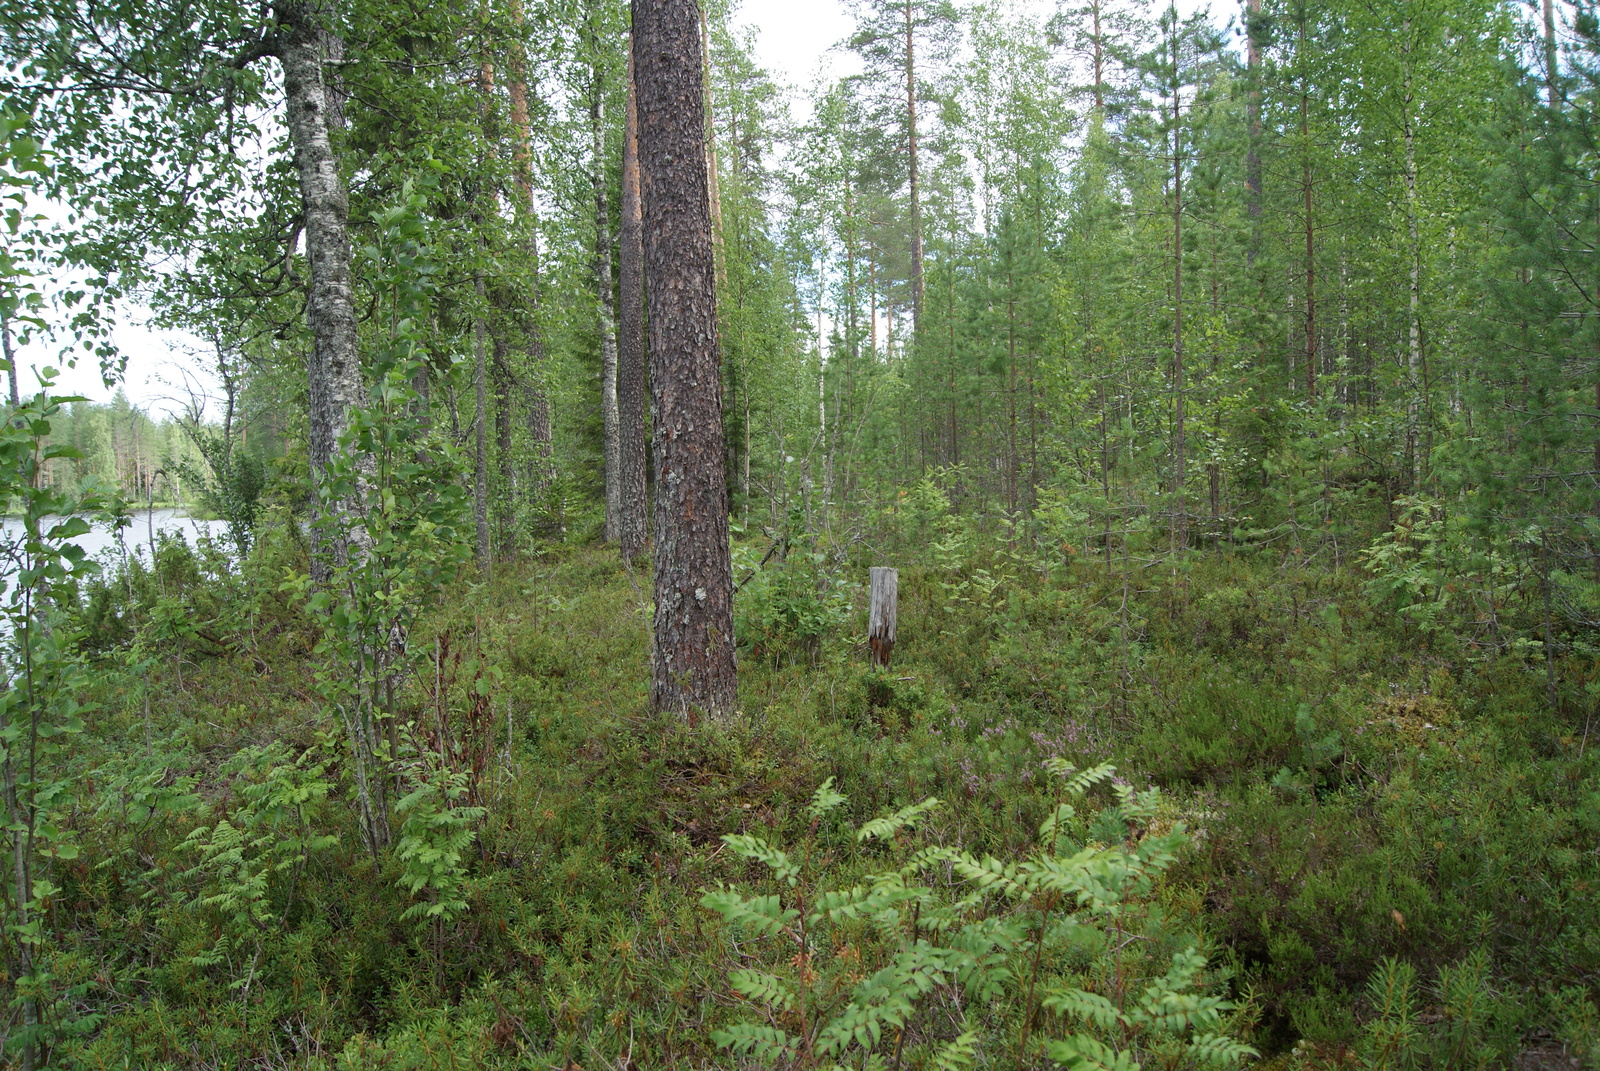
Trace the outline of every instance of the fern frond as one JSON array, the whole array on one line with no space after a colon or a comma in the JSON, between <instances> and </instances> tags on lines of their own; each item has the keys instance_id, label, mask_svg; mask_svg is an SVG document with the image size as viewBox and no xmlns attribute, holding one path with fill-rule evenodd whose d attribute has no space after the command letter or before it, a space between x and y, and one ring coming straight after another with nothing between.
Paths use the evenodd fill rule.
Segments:
<instances>
[{"instance_id":1,"label":"fern frond","mask_svg":"<svg viewBox=\"0 0 1600 1071\"><path fill-rule=\"evenodd\" d=\"M1007 953L1024 939L1026 926L1018 920L992 917L967 923L946 939L945 944L961 957L953 961L957 979L965 991L978 1000L986 1002L1000 996L1015 975L1006 964Z\"/></svg>"},{"instance_id":2,"label":"fern frond","mask_svg":"<svg viewBox=\"0 0 1600 1071\"><path fill-rule=\"evenodd\" d=\"M789 1060L798 1055L798 1046L794 1038L782 1030L766 1025L746 1023L737 1023L724 1030L714 1030L711 1034L712 1040L720 1047L729 1049L738 1054L753 1056L763 1064L772 1065L781 1060Z\"/></svg>"},{"instance_id":3,"label":"fern frond","mask_svg":"<svg viewBox=\"0 0 1600 1071\"><path fill-rule=\"evenodd\" d=\"M1206 957L1192 946L1173 955L1172 964L1165 976L1150 983L1141 994L1138 1013L1140 1019L1154 1028L1176 1033L1189 1029L1201 1029L1213 1026L1220 1022L1222 1012L1233 1008L1232 1003L1222 998L1189 991L1195 985L1206 965Z\"/></svg>"},{"instance_id":4,"label":"fern frond","mask_svg":"<svg viewBox=\"0 0 1600 1071\"><path fill-rule=\"evenodd\" d=\"M1122 807L1127 817L1145 822L1156 814L1161 805L1161 793L1159 788L1153 787L1137 793L1129 786L1120 784L1115 786Z\"/></svg>"},{"instance_id":5,"label":"fern frond","mask_svg":"<svg viewBox=\"0 0 1600 1071\"><path fill-rule=\"evenodd\" d=\"M919 850L909 857L906 861L895 873L901 880L908 880L918 874L939 864L952 862L961 854L958 850L942 846L931 846Z\"/></svg>"},{"instance_id":6,"label":"fern frond","mask_svg":"<svg viewBox=\"0 0 1600 1071\"><path fill-rule=\"evenodd\" d=\"M869 1053L880 1043L884 1027L902 1028L911 1015L917 1000L942 983L954 972L958 956L948 949L935 947L923 940L896 954L892 963L857 984L850 1004L819 1031L816 1050L820 1056L840 1056L854 1043Z\"/></svg>"},{"instance_id":7,"label":"fern frond","mask_svg":"<svg viewBox=\"0 0 1600 1071\"><path fill-rule=\"evenodd\" d=\"M783 1010L789 1010L795 1002L795 998L787 983L776 976L757 970L738 969L729 972L728 979L735 991L748 1000Z\"/></svg>"},{"instance_id":8,"label":"fern frond","mask_svg":"<svg viewBox=\"0 0 1600 1071\"><path fill-rule=\"evenodd\" d=\"M1115 775L1116 767L1105 762L1089 769L1080 771L1074 766L1058 758L1051 758L1046 764L1048 771L1067 780L1063 790L1072 795L1081 795L1094 785L1108 780Z\"/></svg>"},{"instance_id":9,"label":"fern frond","mask_svg":"<svg viewBox=\"0 0 1600 1071\"><path fill-rule=\"evenodd\" d=\"M1048 1042L1045 1048L1050 1059L1062 1064L1071 1071L1139 1071L1139 1065L1126 1053L1113 1050L1093 1038L1082 1035L1074 1035L1064 1039Z\"/></svg>"},{"instance_id":10,"label":"fern frond","mask_svg":"<svg viewBox=\"0 0 1600 1071\"><path fill-rule=\"evenodd\" d=\"M881 1042L884 1026L898 1028L903 1026L911 1010L911 1002L905 994L896 993L891 990L881 994L884 998L878 1003L861 1004L854 1001L819 1031L815 1047L817 1053L824 1056L842 1055L853 1042L866 1051L871 1051Z\"/></svg>"},{"instance_id":11,"label":"fern frond","mask_svg":"<svg viewBox=\"0 0 1600 1071\"><path fill-rule=\"evenodd\" d=\"M856 840L862 842L872 839L889 840L902 829L913 827L920 818L941 805L941 801L934 797L930 797L920 802L903 808L893 814L871 820L862 825L857 831Z\"/></svg>"},{"instance_id":12,"label":"fern frond","mask_svg":"<svg viewBox=\"0 0 1600 1071\"><path fill-rule=\"evenodd\" d=\"M978 1032L969 1030L939 1048L932 1056L932 1067L937 1071L968 1071L976 1064L977 1058Z\"/></svg>"},{"instance_id":13,"label":"fern frond","mask_svg":"<svg viewBox=\"0 0 1600 1071\"><path fill-rule=\"evenodd\" d=\"M991 856L979 861L964 853L959 853L951 860L953 869L957 875L984 891L993 891L1014 896L1023 895L1028 891L1017 879L1018 870L1017 866L1004 864Z\"/></svg>"},{"instance_id":14,"label":"fern frond","mask_svg":"<svg viewBox=\"0 0 1600 1071\"><path fill-rule=\"evenodd\" d=\"M1193 1038L1188 1049L1189 1054L1197 1065L1229 1071L1240 1066L1245 1062L1260 1055L1257 1050L1234 1039L1213 1033L1206 1033Z\"/></svg>"},{"instance_id":15,"label":"fern frond","mask_svg":"<svg viewBox=\"0 0 1600 1071\"><path fill-rule=\"evenodd\" d=\"M1221 1013L1231 1008L1232 1004L1218 997L1164 990L1158 992L1158 983L1147 988L1140 1001L1139 1019L1157 1029L1173 1033L1213 1026L1221 1021Z\"/></svg>"},{"instance_id":16,"label":"fern frond","mask_svg":"<svg viewBox=\"0 0 1600 1071\"><path fill-rule=\"evenodd\" d=\"M865 886L858 885L846 890L828 890L817 894L813 901L814 913L810 918L814 918L820 915L832 919L856 917L859 913L859 907L871 894L872 890Z\"/></svg>"},{"instance_id":17,"label":"fern frond","mask_svg":"<svg viewBox=\"0 0 1600 1071\"><path fill-rule=\"evenodd\" d=\"M1028 892L1047 890L1072 896L1081 903L1098 902L1114 902L1125 870L1124 855L1120 850L1087 847L1070 856L1039 855L1011 869L1012 877Z\"/></svg>"},{"instance_id":18,"label":"fern frond","mask_svg":"<svg viewBox=\"0 0 1600 1071\"><path fill-rule=\"evenodd\" d=\"M895 884L884 884L869 888L857 886L845 892L827 892L818 897L815 903L817 910L807 921L814 921L823 916L832 921L865 917L872 918L894 910L903 904L927 898L932 892L925 887L906 887ZM898 920L897 915L883 921L890 922Z\"/></svg>"},{"instance_id":19,"label":"fern frond","mask_svg":"<svg viewBox=\"0 0 1600 1071\"><path fill-rule=\"evenodd\" d=\"M1041 842L1054 846L1057 842L1057 833L1061 826L1076 816L1076 809L1070 804L1062 803L1056 809L1042 824L1039 831Z\"/></svg>"},{"instance_id":20,"label":"fern frond","mask_svg":"<svg viewBox=\"0 0 1600 1071\"><path fill-rule=\"evenodd\" d=\"M846 802L847 797L834 790L834 778L830 775L814 793L810 804L807 809L808 816L814 820L819 820L838 806Z\"/></svg>"},{"instance_id":21,"label":"fern frond","mask_svg":"<svg viewBox=\"0 0 1600 1071\"><path fill-rule=\"evenodd\" d=\"M722 888L707 892L701 900L701 905L716 912L731 923L755 934L781 934L798 918L798 910L782 908L780 898L776 895L760 896L747 899L730 889Z\"/></svg>"},{"instance_id":22,"label":"fern frond","mask_svg":"<svg viewBox=\"0 0 1600 1071\"><path fill-rule=\"evenodd\" d=\"M1170 832L1164 835L1143 837L1136 850L1135 856L1146 870L1152 874L1158 874L1168 868L1177 858L1177 852L1188 840L1186 826L1180 822L1175 824Z\"/></svg>"},{"instance_id":23,"label":"fern frond","mask_svg":"<svg viewBox=\"0 0 1600 1071\"><path fill-rule=\"evenodd\" d=\"M754 836L743 834L728 834L720 838L740 856L758 861L769 867L778 879L792 886L797 883L800 869L783 851Z\"/></svg>"},{"instance_id":24,"label":"fern frond","mask_svg":"<svg viewBox=\"0 0 1600 1071\"><path fill-rule=\"evenodd\" d=\"M1079 1019L1105 1029L1127 1024L1131 1021L1106 996L1077 989L1064 989L1050 992L1042 1003L1049 1010Z\"/></svg>"}]
</instances>

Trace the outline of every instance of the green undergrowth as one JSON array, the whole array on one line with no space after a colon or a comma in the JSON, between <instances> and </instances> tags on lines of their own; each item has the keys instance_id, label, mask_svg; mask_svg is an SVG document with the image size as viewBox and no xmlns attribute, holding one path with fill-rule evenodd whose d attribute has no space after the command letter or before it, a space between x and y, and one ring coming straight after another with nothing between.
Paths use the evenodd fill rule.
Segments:
<instances>
[{"instance_id":1,"label":"green undergrowth","mask_svg":"<svg viewBox=\"0 0 1600 1071\"><path fill-rule=\"evenodd\" d=\"M1578 665L1563 666L1563 706L1549 710L1537 660L1451 648L1371 605L1362 573L1214 552L1182 571L1089 560L1039 564L996 544L901 555L899 643L888 673L865 666L865 559L747 557L760 576L741 593L741 717L688 724L648 713L647 566L630 577L604 548L560 547L457 587L411 636L428 658L401 698L404 767L431 790L402 802L397 849L377 861L361 848L344 737L320 714L308 679L315 629L276 589L305 548L270 531L239 574L219 555L165 546L153 570L132 569L81 593L94 658L107 667L80 757L84 798L69 820L82 854L54 865L56 1063L72 1067L541 1068L827 1066L832 1056L749 1040L756 1029L798 1036L798 993L842 1016L875 973L920 963L915 1000L839 1051L857 1067L1186 1066L1235 1066L1250 1045L1281 1067L1495 1067L1544 1052L1594 1060L1600 963L1600 772ZM831 920L797 945L782 920L765 932L703 902L713 889L805 914L793 891L866 889L913 862L904 879L949 935L989 933L984 975L971 973L910 907ZM961 868L989 859L1002 871L1081 851L1130 852L1169 840L1172 859L1116 893L1111 915L1048 900L1035 886L994 889ZM1166 1034L1136 1018L1139 995L1162 987L1214 1001L1218 1054L1204 1055L1199 1024ZM876 841L851 831L931 797L940 801ZM1118 775L1086 786L1067 824L1063 779L1105 763ZM805 860L793 884L753 843ZM1122 1010L1091 1014L1067 992L1088 993Z\"/></svg>"}]
</instances>

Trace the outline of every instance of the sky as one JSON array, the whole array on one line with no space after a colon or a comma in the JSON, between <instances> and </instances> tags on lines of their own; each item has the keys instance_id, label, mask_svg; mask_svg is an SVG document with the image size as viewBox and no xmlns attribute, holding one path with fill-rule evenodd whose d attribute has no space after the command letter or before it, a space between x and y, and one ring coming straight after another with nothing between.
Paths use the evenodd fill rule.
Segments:
<instances>
[{"instance_id":1,"label":"sky","mask_svg":"<svg viewBox=\"0 0 1600 1071\"><path fill-rule=\"evenodd\" d=\"M755 49L758 60L779 82L798 90L793 98L797 118L804 118L806 92L821 79L833 79L859 70L854 56L833 47L849 33L854 21L843 0L742 0L736 8L733 23L756 28ZM140 308L127 308L114 335L128 363L121 387L134 404L156 413L175 412L189 397L184 387L185 373L206 383L202 367L191 356L200 349L198 340L179 334L159 331L143 326L148 314ZM56 386L59 392L84 395L96 400L108 400L112 393L101 383L98 367L91 361L64 371ZM26 370L29 364L55 363L54 352L37 345L20 353L24 390L34 385L34 379ZM1018 7L1043 14L1055 10L1057 0L1014 0ZM1211 5L1220 18L1225 18L1234 5L1228 0L1219 0ZM1178 9L1185 14L1206 5L1197 0L1179 0Z\"/></svg>"},{"instance_id":2,"label":"sky","mask_svg":"<svg viewBox=\"0 0 1600 1071\"><path fill-rule=\"evenodd\" d=\"M820 74L831 78L850 73L857 69L849 55L829 50L850 32L854 21L840 0L742 0L735 9L734 24L756 26L758 32L755 42L757 59L777 81L802 89L810 87Z\"/></svg>"}]
</instances>

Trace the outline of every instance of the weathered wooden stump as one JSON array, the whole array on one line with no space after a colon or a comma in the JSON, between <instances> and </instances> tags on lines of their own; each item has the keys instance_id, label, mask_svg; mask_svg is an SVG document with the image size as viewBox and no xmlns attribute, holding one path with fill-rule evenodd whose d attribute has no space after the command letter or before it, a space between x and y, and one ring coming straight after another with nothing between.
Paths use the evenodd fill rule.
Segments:
<instances>
[{"instance_id":1,"label":"weathered wooden stump","mask_svg":"<svg viewBox=\"0 0 1600 1071\"><path fill-rule=\"evenodd\" d=\"M873 665L886 668L889 664L896 639L897 607L897 569L885 567L871 567L870 572L870 593L868 639Z\"/></svg>"}]
</instances>

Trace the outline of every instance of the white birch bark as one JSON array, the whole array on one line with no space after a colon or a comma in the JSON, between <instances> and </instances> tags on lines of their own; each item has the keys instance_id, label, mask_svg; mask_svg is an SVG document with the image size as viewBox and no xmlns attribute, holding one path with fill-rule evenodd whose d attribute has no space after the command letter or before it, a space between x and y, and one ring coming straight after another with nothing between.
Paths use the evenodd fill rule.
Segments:
<instances>
[{"instance_id":1,"label":"white birch bark","mask_svg":"<svg viewBox=\"0 0 1600 1071\"><path fill-rule=\"evenodd\" d=\"M329 137L338 110L325 77L325 63L338 49L338 41L321 23L324 12L303 0L281 0L276 7L280 30L278 53L284 76L286 125L289 131L300 190L310 281L305 313L314 341L308 367L310 410L310 458L314 480L322 480L349 420L349 410L361 403L363 390L353 296L346 188ZM348 520L336 526L335 534L314 550L313 571L325 579L332 561L346 557L355 534ZM342 502L335 508L346 514L355 504Z\"/></svg>"}]
</instances>

